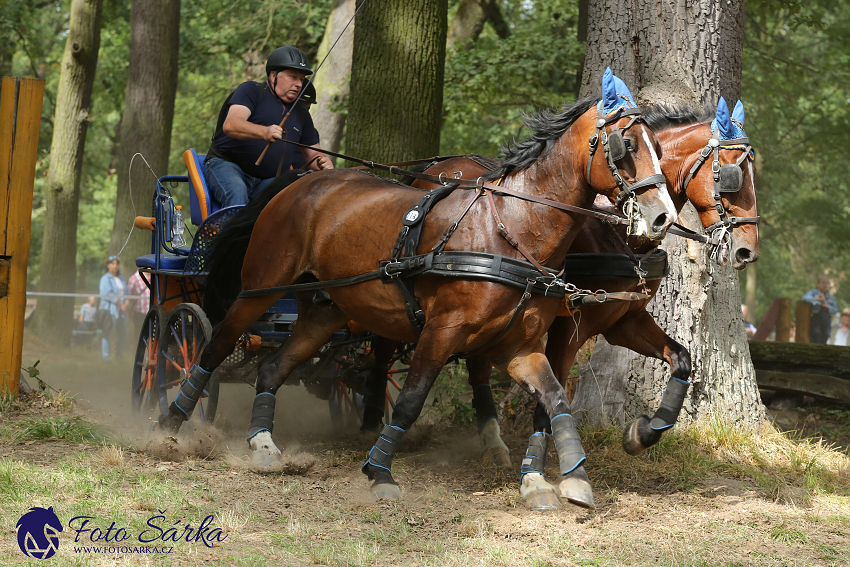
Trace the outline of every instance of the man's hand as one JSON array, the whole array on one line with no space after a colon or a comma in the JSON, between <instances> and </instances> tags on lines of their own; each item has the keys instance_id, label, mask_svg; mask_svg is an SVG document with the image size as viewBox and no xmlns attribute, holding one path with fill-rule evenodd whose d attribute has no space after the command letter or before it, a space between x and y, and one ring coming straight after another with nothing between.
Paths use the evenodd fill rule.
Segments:
<instances>
[{"instance_id":1,"label":"man's hand","mask_svg":"<svg viewBox=\"0 0 850 567\"><path fill-rule=\"evenodd\" d=\"M317 159L316 164L319 170L330 169L334 169L332 161L328 158L324 156L321 156Z\"/></svg>"},{"instance_id":2,"label":"man's hand","mask_svg":"<svg viewBox=\"0 0 850 567\"><path fill-rule=\"evenodd\" d=\"M282 129L279 125L276 124L264 127L263 132L263 140L272 143L282 139Z\"/></svg>"}]
</instances>

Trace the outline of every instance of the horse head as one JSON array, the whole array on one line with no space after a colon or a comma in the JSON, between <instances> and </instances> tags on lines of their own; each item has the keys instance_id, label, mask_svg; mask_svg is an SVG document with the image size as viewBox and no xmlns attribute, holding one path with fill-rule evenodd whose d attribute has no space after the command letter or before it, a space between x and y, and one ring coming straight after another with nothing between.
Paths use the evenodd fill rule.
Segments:
<instances>
[{"instance_id":1,"label":"horse head","mask_svg":"<svg viewBox=\"0 0 850 567\"><path fill-rule=\"evenodd\" d=\"M603 77L603 97L596 107L596 113L589 111L583 127L595 128L595 133L590 136L590 154L586 171L586 181L596 192L614 200L619 208L630 220L628 234L659 241L676 218L677 212L667 190L666 183L660 167L661 146L654 132L643 122L640 111L625 83L614 75L608 67ZM596 153L604 154L597 158Z\"/></svg>"},{"instance_id":2,"label":"horse head","mask_svg":"<svg viewBox=\"0 0 850 567\"><path fill-rule=\"evenodd\" d=\"M710 136L701 150L683 164L682 171L688 171L683 189L696 209L704 228L714 241L713 259L722 264L729 258L733 267L738 270L745 268L747 263L754 262L759 258L758 216L756 203L754 153L744 130L744 106L739 100L730 116L725 100L721 97L718 104L716 114L710 125Z\"/></svg>"}]
</instances>

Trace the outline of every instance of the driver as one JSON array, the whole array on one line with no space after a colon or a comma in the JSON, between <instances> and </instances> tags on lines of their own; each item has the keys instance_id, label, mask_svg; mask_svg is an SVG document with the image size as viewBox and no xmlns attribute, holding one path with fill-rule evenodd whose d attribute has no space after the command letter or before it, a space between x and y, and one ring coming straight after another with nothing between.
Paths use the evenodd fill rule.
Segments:
<instances>
[{"instance_id":1,"label":"driver","mask_svg":"<svg viewBox=\"0 0 850 567\"><path fill-rule=\"evenodd\" d=\"M204 173L213 198L223 207L248 203L249 199L263 190L276 176L280 164L280 171L289 170L299 151L312 170L333 169L330 159L312 148L318 148L319 136L308 111L301 105L292 106L300 91L306 75L311 74L309 60L301 50L291 45L274 49L266 62L266 81L262 83L251 81L241 84L225 101L221 109L216 130L204 164ZM259 167L255 163L269 142L273 143ZM305 148L285 143L282 139L303 143L312 147ZM284 116L293 109L283 129L279 125Z\"/></svg>"}]
</instances>

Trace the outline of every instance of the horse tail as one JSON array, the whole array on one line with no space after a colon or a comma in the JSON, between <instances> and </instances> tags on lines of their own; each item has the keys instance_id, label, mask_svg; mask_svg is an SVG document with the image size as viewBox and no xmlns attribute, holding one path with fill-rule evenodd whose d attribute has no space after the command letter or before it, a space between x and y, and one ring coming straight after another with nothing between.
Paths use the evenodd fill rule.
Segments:
<instances>
[{"instance_id":1,"label":"horse tail","mask_svg":"<svg viewBox=\"0 0 850 567\"><path fill-rule=\"evenodd\" d=\"M302 176L303 172L290 170L284 172L270 184L259 194L252 198L224 227L206 259L209 269L204 288L203 308L213 327L221 322L242 289L241 274L244 259L254 226L261 212L270 201L285 188Z\"/></svg>"}]
</instances>

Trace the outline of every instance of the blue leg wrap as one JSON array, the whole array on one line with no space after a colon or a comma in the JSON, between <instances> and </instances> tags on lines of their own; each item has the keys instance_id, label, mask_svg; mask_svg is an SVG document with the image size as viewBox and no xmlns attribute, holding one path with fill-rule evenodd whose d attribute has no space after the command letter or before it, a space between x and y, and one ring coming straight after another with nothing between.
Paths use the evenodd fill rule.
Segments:
<instances>
[{"instance_id":1,"label":"blue leg wrap","mask_svg":"<svg viewBox=\"0 0 850 567\"><path fill-rule=\"evenodd\" d=\"M199 365L195 365L190 368L189 376L181 381L181 387L171 407L176 408L186 415L187 419L190 417L210 378L213 373L202 369Z\"/></svg>"},{"instance_id":2,"label":"blue leg wrap","mask_svg":"<svg viewBox=\"0 0 850 567\"><path fill-rule=\"evenodd\" d=\"M274 422L275 405L276 399L274 394L266 392L256 395L254 399L252 411L252 417L249 428L247 438L248 441L262 431L273 432Z\"/></svg>"},{"instance_id":3,"label":"blue leg wrap","mask_svg":"<svg viewBox=\"0 0 850 567\"><path fill-rule=\"evenodd\" d=\"M530 473L537 473L544 474L546 455L550 439L550 435L545 432L536 432L530 437L526 455L522 460L520 482L524 475Z\"/></svg>"},{"instance_id":4,"label":"blue leg wrap","mask_svg":"<svg viewBox=\"0 0 850 567\"><path fill-rule=\"evenodd\" d=\"M663 431L672 427L677 420L690 384L689 382L672 376L662 397L661 405L655 413L650 422L650 427L655 430L659 431Z\"/></svg>"},{"instance_id":5,"label":"blue leg wrap","mask_svg":"<svg viewBox=\"0 0 850 567\"><path fill-rule=\"evenodd\" d=\"M393 458L398 449L400 442L404 436L405 430L392 425L385 425L382 430L378 440L369 453L368 459L361 468L362 472L366 473L366 466L370 465L390 471Z\"/></svg>"},{"instance_id":6,"label":"blue leg wrap","mask_svg":"<svg viewBox=\"0 0 850 567\"><path fill-rule=\"evenodd\" d=\"M555 417L551 420L552 434L553 441L559 457L559 462L562 475L567 475L583 464L586 460L586 456L581 443L579 435L573 419L570 414L562 414Z\"/></svg>"}]
</instances>

